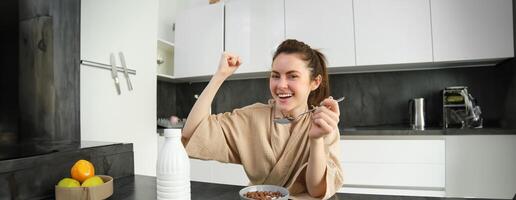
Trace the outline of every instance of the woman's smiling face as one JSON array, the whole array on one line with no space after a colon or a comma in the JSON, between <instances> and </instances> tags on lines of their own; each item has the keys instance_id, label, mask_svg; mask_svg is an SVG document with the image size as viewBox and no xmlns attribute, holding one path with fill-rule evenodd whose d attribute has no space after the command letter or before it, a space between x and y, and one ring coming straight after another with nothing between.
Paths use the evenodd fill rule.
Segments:
<instances>
[{"instance_id":1,"label":"woman's smiling face","mask_svg":"<svg viewBox=\"0 0 516 200\"><path fill-rule=\"evenodd\" d=\"M310 79L311 73L307 65L308 63L300 58L298 54L293 53L293 54L280 53L274 60L272 64L272 70L269 81L269 85L271 94L276 103L276 107L284 114L290 114L294 115L304 111L307 107L307 103L308 97L311 91L317 88L319 84Z\"/></svg>"}]
</instances>

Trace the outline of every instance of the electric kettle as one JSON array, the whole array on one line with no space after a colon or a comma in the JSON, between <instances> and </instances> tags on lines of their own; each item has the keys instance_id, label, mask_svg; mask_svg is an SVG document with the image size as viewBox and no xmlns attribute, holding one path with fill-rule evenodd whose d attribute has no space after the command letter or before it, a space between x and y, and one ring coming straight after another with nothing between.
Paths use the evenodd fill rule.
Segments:
<instances>
[{"instance_id":1,"label":"electric kettle","mask_svg":"<svg viewBox=\"0 0 516 200\"><path fill-rule=\"evenodd\" d=\"M424 102L424 98L415 98L410 100L409 101L409 115L410 125L412 129L417 130L424 130L425 124L425 117Z\"/></svg>"}]
</instances>

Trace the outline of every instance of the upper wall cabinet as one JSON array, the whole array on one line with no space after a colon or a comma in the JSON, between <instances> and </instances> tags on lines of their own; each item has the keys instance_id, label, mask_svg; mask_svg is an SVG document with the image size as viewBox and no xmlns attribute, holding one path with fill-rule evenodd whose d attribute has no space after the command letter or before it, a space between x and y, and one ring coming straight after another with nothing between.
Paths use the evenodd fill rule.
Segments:
<instances>
[{"instance_id":1,"label":"upper wall cabinet","mask_svg":"<svg viewBox=\"0 0 516 200\"><path fill-rule=\"evenodd\" d=\"M225 51L235 53L241 56L243 63L236 73L242 73L265 72L270 70L273 54L278 45L285 39L284 30L284 5L283 1L273 0L262 0L258 1L252 0L233 0L226 2L225 15Z\"/></svg>"},{"instance_id":2,"label":"upper wall cabinet","mask_svg":"<svg viewBox=\"0 0 516 200\"><path fill-rule=\"evenodd\" d=\"M513 25L512 0L431 0L432 20L433 45L434 49L434 61L438 62L443 61L477 60L497 58L506 58L514 56L513 35Z\"/></svg>"},{"instance_id":3,"label":"upper wall cabinet","mask_svg":"<svg viewBox=\"0 0 516 200\"><path fill-rule=\"evenodd\" d=\"M430 13L430 7L429 0L353 0L354 5L356 50L356 59L357 65L369 65L390 64L413 63L432 62L432 47Z\"/></svg>"},{"instance_id":4,"label":"upper wall cabinet","mask_svg":"<svg viewBox=\"0 0 516 200\"><path fill-rule=\"evenodd\" d=\"M352 0L324 0L320 1L308 0L285 0L285 28L286 38L291 39L297 39L307 43L313 48L318 49L327 57L329 67L355 66L355 51L353 25L353 11Z\"/></svg>"},{"instance_id":5,"label":"upper wall cabinet","mask_svg":"<svg viewBox=\"0 0 516 200\"><path fill-rule=\"evenodd\" d=\"M514 57L512 0L316 0L228 0L222 3L195 7L176 17L175 76L190 81L205 81L207 77L215 72L222 51L237 53L243 58L243 64L232 78L264 77L265 72L270 70L273 54L278 45L286 38L298 39L323 52L327 58L331 73L342 73L426 69L463 66L486 66L495 64L505 58Z\"/></svg>"},{"instance_id":6,"label":"upper wall cabinet","mask_svg":"<svg viewBox=\"0 0 516 200\"><path fill-rule=\"evenodd\" d=\"M224 36L224 7L223 3L217 3L193 8L185 11L177 16L176 21L174 67L174 77L181 78L187 77L210 76L216 71L223 48Z\"/></svg>"}]
</instances>

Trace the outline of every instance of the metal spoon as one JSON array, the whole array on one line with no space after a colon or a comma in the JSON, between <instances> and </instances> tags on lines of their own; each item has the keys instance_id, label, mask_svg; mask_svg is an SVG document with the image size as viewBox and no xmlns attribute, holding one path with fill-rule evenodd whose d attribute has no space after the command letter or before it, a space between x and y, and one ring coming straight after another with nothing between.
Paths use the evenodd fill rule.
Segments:
<instances>
[{"instance_id":1,"label":"metal spoon","mask_svg":"<svg viewBox=\"0 0 516 200\"><path fill-rule=\"evenodd\" d=\"M315 108L310 109L307 111L300 114L296 117L290 117L278 118L274 119L274 122L280 124L287 124L292 123L292 122L297 120L298 118L307 113L314 111L318 107L313 107ZM344 96L336 100L337 103L340 102L346 98ZM322 105L322 102L321 103Z\"/></svg>"}]
</instances>

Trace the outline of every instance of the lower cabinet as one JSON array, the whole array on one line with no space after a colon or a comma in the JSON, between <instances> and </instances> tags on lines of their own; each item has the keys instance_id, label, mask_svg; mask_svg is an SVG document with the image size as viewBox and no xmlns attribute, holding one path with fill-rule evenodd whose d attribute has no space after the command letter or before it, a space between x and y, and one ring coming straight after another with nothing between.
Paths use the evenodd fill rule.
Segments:
<instances>
[{"instance_id":1,"label":"lower cabinet","mask_svg":"<svg viewBox=\"0 0 516 200\"><path fill-rule=\"evenodd\" d=\"M446 136L446 196L453 197L471 197L495 199L512 199L516 193L516 135L463 135L461 136Z\"/></svg>"},{"instance_id":2,"label":"lower cabinet","mask_svg":"<svg viewBox=\"0 0 516 200\"><path fill-rule=\"evenodd\" d=\"M225 163L221 163L217 161L210 161L194 159L190 159L191 177L191 181L196 181L216 183L234 185L248 186L249 180L242 166L241 165Z\"/></svg>"},{"instance_id":3,"label":"lower cabinet","mask_svg":"<svg viewBox=\"0 0 516 200\"><path fill-rule=\"evenodd\" d=\"M418 135L416 136L343 136L340 142L341 154L341 161L344 177L344 186L337 192L348 193L422 196L447 197L466 197L510 199L515 195L516 183L516 135L466 135L444 136L428 136ZM208 161L191 159L191 180L243 186L248 185L249 181L241 165L221 163L216 161Z\"/></svg>"},{"instance_id":4,"label":"lower cabinet","mask_svg":"<svg viewBox=\"0 0 516 200\"><path fill-rule=\"evenodd\" d=\"M437 136L348 136L341 139L341 160L344 176L344 187L338 192L355 193L382 194L421 196L445 196L445 137Z\"/></svg>"},{"instance_id":5,"label":"lower cabinet","mask_svg":"<svg viewBox=\"0 0 516 200\"><path fill-rule=\"evenodd\" d=\"M384 194L432 196L444 196L445 178L445 142L444 137L437 136L433 137L419 136L412 137L404 136L389 136L385 137L371 136L349 136L341 140L341 162L344 173L344 187L338 192L355 193ZM248 185L249 181L241 165L222 163L215 161L210 161L191 159L191 180L236 185Z\"/></svg>"}]
</instances>

